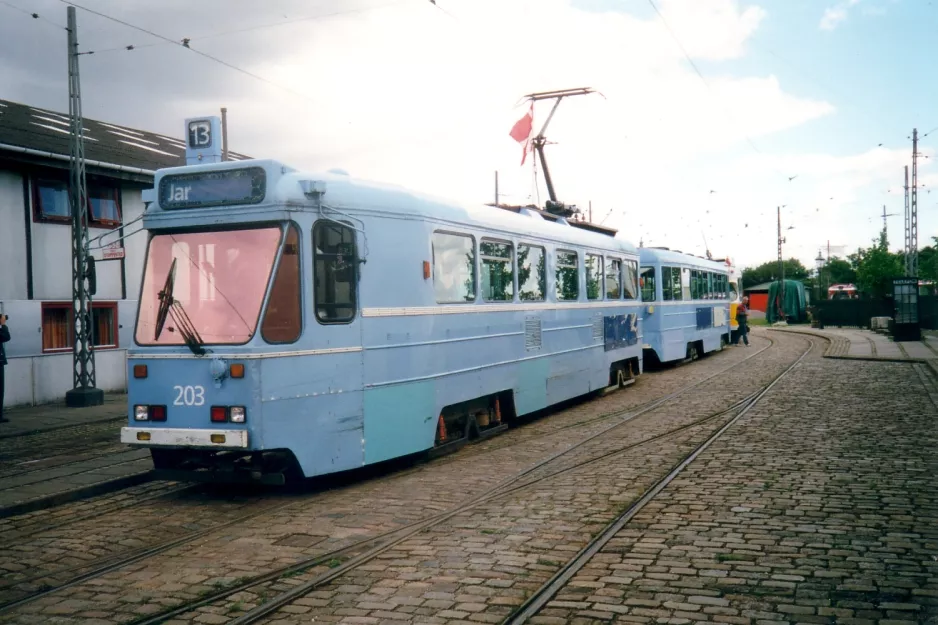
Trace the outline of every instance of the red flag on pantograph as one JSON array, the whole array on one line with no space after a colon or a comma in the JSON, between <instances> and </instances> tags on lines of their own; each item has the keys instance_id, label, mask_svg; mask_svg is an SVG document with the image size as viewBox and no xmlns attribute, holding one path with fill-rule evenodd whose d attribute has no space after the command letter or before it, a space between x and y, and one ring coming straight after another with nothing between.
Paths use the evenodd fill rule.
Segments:
<instances>
[{"instance_id":1,"label":"red flag on pantograph","mask_svg":"<svg viewBox=\"0 0 938 625\"><path fill-rule=\"evenodd\" d=\"M530 138L533 128L533 101L529 110L512 128L509 134L516 141L523 144L523 152L521 164L524 164L530 145Z\"/></svg>"}]
</instances>

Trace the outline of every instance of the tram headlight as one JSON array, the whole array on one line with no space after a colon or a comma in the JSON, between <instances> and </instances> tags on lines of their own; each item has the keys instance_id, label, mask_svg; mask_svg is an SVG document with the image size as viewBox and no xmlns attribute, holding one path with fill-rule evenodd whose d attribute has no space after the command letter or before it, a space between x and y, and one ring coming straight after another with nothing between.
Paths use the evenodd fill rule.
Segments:
<instances>
[{"instance_id":1,"label":"tram headlight","mask_svg":"<svg viewBox=\"0 0 938 625\"><path fill-rule=\"evenodd\" d=\"M136 405L134 408L134 419L137 421L144 421L148 420L148 406L144 405Z\"/></svg>"},{"instance_id":2,"label":"tram headlight","mask_svg":"<svg viewBox=\"0 0 938 625\"><path fill-rule=\"evenodd\" d=\"M229 413L230 421L234 423L245 423L245 408L238 406L232 406Z\"/></svg>"}]
</instances>

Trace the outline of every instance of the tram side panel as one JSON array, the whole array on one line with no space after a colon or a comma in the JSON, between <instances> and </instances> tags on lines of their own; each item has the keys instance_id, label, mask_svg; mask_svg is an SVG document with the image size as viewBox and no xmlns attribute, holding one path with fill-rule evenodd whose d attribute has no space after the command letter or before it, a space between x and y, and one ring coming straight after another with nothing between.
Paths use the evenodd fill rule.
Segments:
<instances>
[{"instance_id":1,"label":"tram side panel","mask_svg":"<svg viewBox=\"0 0 938 625\"><path fill-rule=\"evenodd\" d=\"M654 268L656 288L653 302L647 300L643 317L644 331L644 343L662 363L686 359L692 348L707 353L721 349L724 342L729 342L731 334L729 302L721 299L664 300L663 265L646 259L643 265ZM690 288L682 270L681 283L673 283L672 292L680 290L682 299ZM696 349L698 344L703 349Z\"/></svg>"},{"instance_id":2,"label":"tram side panel","mask_svg":"<svg viewBox=\"0 0 938 625\"><path fill-rule=\"evenodd\" d=\"M290 449L306 476L326 474L361 467L364 462L364 410L361 384L362 368L362 353L359 346L330 348L326 347L299 352L296 356L260 360L263 384L259 390L259 402L263 407L263 421L259 427L258 446L267 449ZM319 333L326 335L336 329L322 328Z\"/></svg>"},{"instance_id":3,"label":"tram side panel","mask_svg":"<svg viewBox=\"0 0 938 625\"><path fill-rule=\"evenodd\" d=\"M511 393L516 414L526 414L609 385L610 363L632 357L640 362L638 302L632 302L631 327L634 338L605 348L604 317L625 316L626 302L610 302L606 316L601 309L543 303L530 307L517 302L438 304L432 277L414 273L432 254L430 243L434 225L385 220L371 226L389 234L386 240L395 242L395 262L378 262L363 281L364 408L365 458L366 464L432 448L437 438L439 417L444 408L482 398ZM547 246L547 267L552 267L551 246ZM548 292L555 287L548 271ZM475 231L476 245L485 232ZM372 254L381 254L372 242ZM512 239L515 246L524 239Z\"/></svg>"}]
</instances>

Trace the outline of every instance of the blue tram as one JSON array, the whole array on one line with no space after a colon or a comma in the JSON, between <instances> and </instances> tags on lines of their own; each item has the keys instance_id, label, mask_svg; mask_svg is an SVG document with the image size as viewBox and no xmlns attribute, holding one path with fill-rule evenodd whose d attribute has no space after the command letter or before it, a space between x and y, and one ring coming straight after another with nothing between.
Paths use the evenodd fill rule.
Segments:
<instances>
[{"instance_id":1,"label":"blue tram","mask_svg":"<svg viewBox=\"0 0 938 625\"><path fill-rule=\"evenodd\" d=\"M339 171L308 176L272 159L202 164L159 170L143 223L149 238L133 346L129 352L129 422L120 435L123 443L150 448L156 469L183 479L251 479L265 483L338 472L428 450L439 450L502 430L511 419L596 390L622 385L642 370L638 250L629 242L549 220L534 212L454 204L393 187L356 180Z\"/></svg>"},{"instance_id":2,"label":"blue tram","mask_svg":"<svg viewBox=\"0 0 938 625\"><path fill-rule=\"evenodd\" d=\"M695 360L706 353L721 350L730 342L730 268L726 264L663 248L640 248L642 301L644 305L643 324L643 347L647 355L661 363L685 360Z\"/></svg>"}]
</instances>

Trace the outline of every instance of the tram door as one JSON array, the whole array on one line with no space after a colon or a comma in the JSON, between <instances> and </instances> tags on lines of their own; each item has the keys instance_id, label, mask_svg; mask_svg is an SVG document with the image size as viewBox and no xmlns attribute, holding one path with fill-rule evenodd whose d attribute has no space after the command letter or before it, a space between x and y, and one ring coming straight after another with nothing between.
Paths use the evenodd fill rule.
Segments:
<instances>
[{"instance_id":1,"label":"tram door","mask_svg":"<svg viewBox=\"0 0 938 625\"><path fill-rule=\"evenodd\" d=\"M355 228L326 218L306 226L300 263L304 286L305 323L301 340L282 347L285 357L266 359L263 395L268 405L272 396L279 399L277 409L265 411L265 446L269 448L290 447L306 475L316 475L361 467L363 460L362 442L363 431L361 324L357 299L358 259Z\"/></svg>"}]
</instances>

